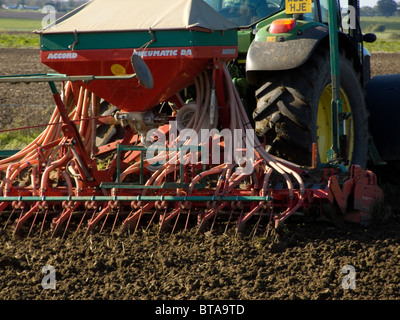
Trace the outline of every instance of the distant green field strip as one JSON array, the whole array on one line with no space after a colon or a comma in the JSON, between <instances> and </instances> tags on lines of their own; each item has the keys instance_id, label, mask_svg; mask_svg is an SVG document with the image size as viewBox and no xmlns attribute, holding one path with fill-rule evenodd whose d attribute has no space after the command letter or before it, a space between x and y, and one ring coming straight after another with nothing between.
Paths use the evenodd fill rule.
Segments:
<instances>
[{"instance_id":1,"label":"distant green field strip","mask_svg":"<svg viewBox=\"0 0 400 320\"><path fill-rule=\"evenodd\" d=\"M39 35L27 33L21 33L17 34L9 33L4 33L0 34L0 48L38 48L38 50L40 46L40 42Z\"/></svg>"},{"instance_id":2,"label":"distant green field strip","mask_svg":"<svg viewBox=\"0 0 400 320\"><path fill-rule=\"evenodd\" d=\"M27 32L42 28L41 27L41 20L37 19L28 19L6 18L0 18L0 31L27 31Z\"/></svg>"},{"instance_id":3,"label":"distant green field strip","mask_svg":"<svg viewBox=\"0 0 400 320\"><path fill-rule=\"evenodd\" d=\"M365 48L370 52L395 52L399 53L400 51L400 41L398 40L379 40L379 39L373 43L364 43Z\"/></svg>"},{"instance_id":4,"label":"distant green field strip","mask_svg":"<svg viewBox=\"0 0 400 320\"><path fill-rule=\"evenodd\" d=\"M367 29L372 26L375 25L384 25L386 28L386 30L396 30L400 32L400 18L398 17L392 17L388 18L384 17L361 17L361 21L360 21L362 30L363 29Z\"/></svg>"}]
</instances>

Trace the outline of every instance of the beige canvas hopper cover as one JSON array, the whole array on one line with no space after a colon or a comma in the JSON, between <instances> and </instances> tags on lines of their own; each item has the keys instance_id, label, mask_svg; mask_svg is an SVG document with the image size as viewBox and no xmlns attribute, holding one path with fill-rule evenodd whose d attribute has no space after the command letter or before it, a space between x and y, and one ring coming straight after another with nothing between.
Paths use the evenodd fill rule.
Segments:
<instances>
[{"instance_id":1,"label":"beige canvas hopper cover","mask_svg":"<svg viewBox=\"0 0 400 320\"><path fill-rule=\"evenodd\" d=\"M35 32L40 33L58 33L81 32L96 32L142 30L156 30L185 29L197 27L217 31L237 28L238 26L223 17L202 0L119 0L115 1L105 0L92 0L56 21L55 26L42 29Z\"/></svg>"}]
</instances>

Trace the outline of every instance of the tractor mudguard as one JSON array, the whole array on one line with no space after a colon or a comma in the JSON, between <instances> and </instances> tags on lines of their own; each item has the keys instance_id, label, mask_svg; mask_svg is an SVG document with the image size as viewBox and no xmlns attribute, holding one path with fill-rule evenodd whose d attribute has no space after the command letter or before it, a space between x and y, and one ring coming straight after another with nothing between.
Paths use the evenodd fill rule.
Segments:
<instances>
[{"instance_id":1,"label":"tractor mudguard","mask_svg":"<svg viewBox=\"0 0 400 320\"><path fill-rule=\"evenodd\" d=\"M266 71L280 71L294 69L304 64L310 57L319 45L329 47L329 31L328 26L322 25L311 25L297 34L298 38L280 42L254 40L251 44L248 51L246 59L246 75L249 84L260 85L260 76L263 79L262 73ZM362 67L358 56L357 49L352 42L348 35L340 31L338 32L339 50L344 50L348 56L352 58L354 64L354 68L361 74L362 83L364 87L370 79L369 62L369 55L368 51L364 50L364 67Z\"/></svg>"},{"instance_id":2,"label":"tractor mudguard","mask_svg":"<svg viewBox=\"0 0 400 320\"><path fill-rule=\"evenodd\" d=\"M327 26L318 25L308 27L298 35L298 39L280 42L264 41L253 41L248 51L246 62L246 69L248 73L255 71L275 71L292 69L298 67L306 62L319 42L329 34Z\"/></svg>"}]
</instances>

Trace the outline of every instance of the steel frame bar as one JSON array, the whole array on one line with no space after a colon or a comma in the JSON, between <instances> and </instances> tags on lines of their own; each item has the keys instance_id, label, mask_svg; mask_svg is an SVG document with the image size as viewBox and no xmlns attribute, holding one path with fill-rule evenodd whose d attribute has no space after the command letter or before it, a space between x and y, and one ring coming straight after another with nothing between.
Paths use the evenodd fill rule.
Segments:
<instances>
[{"instance_id":1,"label":"steel frame bar","mask_svg":"<svg viewBox=\"0 0 400 320\"><path fill-rule=\"evenodd\" d=\"M185 201L194 202L217 201L241 201L245 202L262 201L268 201L272 200L272 196L143 196L137 195L139 196L14 196L0 197L0 202L10 202L14 201L31 202L45 201L52 202L69 201L74 202L97 201L105 202L106 201L161 201L174 202Z\"/></svg>"}]
</instances>

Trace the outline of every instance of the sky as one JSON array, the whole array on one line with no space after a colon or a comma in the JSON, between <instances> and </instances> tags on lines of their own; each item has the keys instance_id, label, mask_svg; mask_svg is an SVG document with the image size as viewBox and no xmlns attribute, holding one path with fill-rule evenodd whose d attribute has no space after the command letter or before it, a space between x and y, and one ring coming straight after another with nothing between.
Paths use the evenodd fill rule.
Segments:
<instances>
[{"instance_id":1,"label":"sky","mask_svg":"<svg viewBox=\"0 0 400 320\"><path fill-rule=\"evenodd\" d=\"M370 7L374 7L377 3L378 0L360 0L360 7L368 6ZM346 7L348 2L347 0L340 0L341 7ZM399 0L394 0L397 2L399 2Z\"/></svg>"},{"instance_id":2,"label":"sky","mask_svg":"<svg viewBox=\"0 0 400 320\"><path fill-rule=\"evenodd\" d=\"M368 6L370 7L374 7L376 4L378 0L360 0L360 7Z\"/></svg>"}]
</instances>

